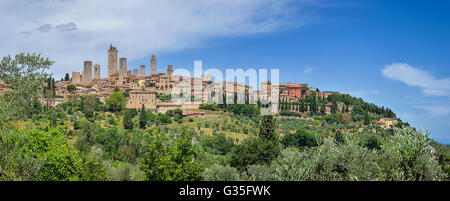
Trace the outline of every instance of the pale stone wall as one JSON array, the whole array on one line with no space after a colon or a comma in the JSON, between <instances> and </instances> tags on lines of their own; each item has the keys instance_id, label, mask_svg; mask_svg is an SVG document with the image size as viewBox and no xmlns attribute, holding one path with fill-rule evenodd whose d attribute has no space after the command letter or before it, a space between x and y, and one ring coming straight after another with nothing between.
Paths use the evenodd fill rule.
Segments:
<instances>
[{"instance_id":1,"label":"pale stone wall","mask_svg":"<svg viewBox=\"0 0 450 201\"><path fill-rule=\"evenodd\" d=\"M127 108L134 109L140 109L143 104L145 108L154 110L156 106L156 95L154 91L150 90L132 90L134 91L130 91L130 93L127 104Z\"/></svg>"},{"instance_id":2,"label":"pale stone wall","mask_svg":"<svg viewBox=\"0 0 450 201\"><path fill-rule=\"evenodd\" d=\"M152 55L150 64L151 68L151 75L157 74L156 73L156 59L155 55Z\"/></svg>"},{"instance_id":3,"label":"pale stone wall","mask_svg":"<svg viewBox=\"0 0 450 201\"><path fill-rule=\"evenodd\" d=\"M119 69L119 80L120 84L122 84L124 80L125 76L125 74L127 71L127 59L125 58L120 58L119 63L120 64Z\"/></svg>"},{"instance_id":4,"label":"pale stone wall","mask_svg":"<svg viewBox=\"0 0 450 201\"><path fill-rule=\"evenodd\" d=\"M100 79L100 65L99 64L95 64L94 67L94 79Z\"/></svg>"},{"instance_id":5,"label":"pale stone wall","mask_svg":"<svg viewBox=\"0 0 450 201\"><path fill-rule=\"evenodd\" d=\"M118 72L117 67L118 69L118 62L117 64L118 56L118 51L116 47L112 46L112 43L108 51L108 77L109 77L113 74Z\"/></svg>"},{"instance_id":6,"label":"pale stone wall","mask_svg":"<svg viewBox=\"0 0 450 201\"><path fill-rule=\"evenodd\" d=\"M173 74L173 65L168 65L167 70L167 74L170 78Z\"/></svg>"},{"instance_id":7,"label":"pale stone wall","mask_svg":"<svg viewBox=\"0 0 450 201\"><path fill-rule=\"evenodd\" d=\"M81 83L81 76L80 72L72 72L72 82L73 84L77 84Z\"/></svg>"},{"instance_id":8,"label":"pale stone wall","mask_svg":"<svg viewBox=\"0 0 450 201\"><path fill-rule=\"evenodd\" d=\"M144 77L145 75L145 65L140 65L140 77Z\"/></svg>"},{"instance_id":9,"label":"pale stone wall","mask_svg":"<svg viewBox=\"0 0 450 201\"><path fill-rule=\"evenodd\" d=\"M84 64L83 79L83 83L86 84L90 84L92 81L92 61L85 61Z\"/></svg>"},{"instance_id":10,"label":"pale stone wall","mask_svg":"<svg viewBox=\"0 0 450 201\"><path fill-rule=\"evenodd\" d=\"M158 103L156 107L156 111L157 113L161 113L165 114L167 111L172 110L178 109L182 109L182 105L181 104L177 104L170 102L166 102L168 103Z\"/></svg>"}]
</instances>

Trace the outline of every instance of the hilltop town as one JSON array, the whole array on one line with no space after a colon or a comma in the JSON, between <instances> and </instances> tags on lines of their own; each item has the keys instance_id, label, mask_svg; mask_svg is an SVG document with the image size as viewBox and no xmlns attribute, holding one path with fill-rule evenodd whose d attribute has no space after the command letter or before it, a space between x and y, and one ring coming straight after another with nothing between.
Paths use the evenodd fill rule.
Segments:
<instances>
[{"instance_id":1,"label":"hilltop town","mask_svg":"<svg viewBox=\"0 0 450 201\"><path fill-rule=\"evenodd\" d=\"M428 164L427 168L419 168L427 171L416 175L430 175L419 180L439 180L448 179L449 165L449 148L430 140L423 134L399 119L391 109L366 102L362 99L335 92L323 92L304 83L289 83L273 84L269 81L260 82L260 90L253 90L251 86L238 82L214 82L211 75L196 77L179 76L172 65L168 65L166 73L158 73L155 54L150 59L150 75L146 75L146 65L140 65L140 70L128 70L126 58L118 58L118 49L111 45L108 51L108 71L106 79L100 76L100 66L90 61L84 61L84 72L73 72L71 79L68 73L60 82L40 70L49 69L53 62L49 59L44 59L38 54L21 53L13 57L4 57L0 69L1 82L0 107L0 144L7 149L7 155L0 153L0 180L148 180L159 181L236 180L334 180L354 180L353 174L364 180L408 180L417 174L394 168L405 162L400 154L417 150L437 150L421 153L419 164ZM280 176L278 162L284 162L283 166L299 166ZM180 85L183 90L181 97L187 94L187 101L178 102L176 90ZM211 102L212 91L215 95L222 93L223 101ZM311 174L296 177L298 169L311 170ZM349 173L336 170L337 167L359 171ZM276 111L268 115L262 112L269 108ZM269 93L272 103L264 99ZM242 98L246 99L243 104L236 104ZM330 165L324 169L320 169L324 164ZM398 179L398 175L409 175Z\"/></svg>"},{"instance_id":2,"label":"hilltop town","mask_svg":"<svg viewBox=\"0 0 450 201\"><path fill-rule=\"evenodd\" d=\"M251 86L238 82L234 82L212 83L212 75L202 75L201 78L189 77L185 77L173 74L174 70L173 65L168 65L165 73L158 72L156 55L152 55L150 59L150 74L146 74L146 65L140 65L138 69L130 69L127 63L127 58L123 57L119 58L119 49L111 44L107 52L108 56L107 77L102 79L100 75L101 66L97 64L93 65L93 61L84 61L84 65L83 72L72 72L72 76L69 80L57 81L55 85L55 97L49 97L41 99L41 103L53 107L65 101L71 93L67 88L68 84L76 86L75 95L81 95L96 94L102 102L116 89L129 93L128 99L126 107L130 109L138 109L143 105L148 109L152 110L157 113L164 113L169 110L173 110L179 108L185 113L190 110L194 110L199 109L199 105L207 101L206 86L214 85L214 91L222 91L226 87L233 87L234 94L243 88L249 97L260 97L260 91L254 90ZM326 98L330 95L340 93L327 91L322 92L310 86L306 83L281 83L275 86L279 89L279 102L295 103L313 91L316 91L316 95L322 98ZM169 100L162 100L158 98L160 95L165 96L169 95L174 87L180 84L180 81L190 79L191 86L183 86L190 89L193 100L202 100L191 103L175 103ZM273 87L271 81L266 81L259 84L261 89L270 94ZM196 84L201 83L201 93L194 90ZM1 85L0 88L6 91L6 86ZM330 114L330 107L327 107L327 113ZM219 85L222 89L217 88ZM295 110L292 106L291 110Z\"/></svg>"}]
</instances>

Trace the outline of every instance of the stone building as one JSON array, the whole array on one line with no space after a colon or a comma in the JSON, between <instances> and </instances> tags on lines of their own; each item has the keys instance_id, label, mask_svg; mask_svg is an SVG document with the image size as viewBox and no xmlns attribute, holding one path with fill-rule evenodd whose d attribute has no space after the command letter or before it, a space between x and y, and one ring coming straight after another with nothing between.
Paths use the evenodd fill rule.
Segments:
<instances>
[{"instance_id":1,"label":"stone building","mask_svg":"<svg viewBox=\"0 0 450 201\"><path fill-rule=\"evenodd\" d=\"M140 77L145 77L145 72L146 68L145 70L145 65L140 65Z\"/></svg>"},{"instance_id":2,"label":"stone building","mask_svg":"<svg viewBox=\"0 0 450 201\"><path fill-rule=\"evenodd\" d=\"M108 77L112 77L110 76L118 72L117 70L118 66L117 62L118 58L118 51L116 47L112 46L112 44L111 44L108 51Z\"/></svg>"},{"instance_id":3,"label":"stone building","mask_svg":"<svg viewBox=\"0 0 450 201\"><path fill-rule=\"evenodd\" d=\"M53 108L62 103L66 101L64 98L41 98L40 101L41 105L51 107Z\"/></svg>"},{"instance_id":4,"label":"stone building","mask_svg":"<svg viewBox=\"0 0 450 201\"><path fill-rule=\"evenodd\" d=\"M100 65L99 64L95 64L94 67L94 79L100 79Z\"/></svg>"},{"instance_id":5,"label":"stone building","mask_svg":"<svg viewBox=\"0 0 450 201\"><path fill-rule=\"evenodd\" d=\"M127 104L127 108L134 109L140 109L143 104L145 108L148 109L154 110L156 106L156 94L154 90L133 90L129 92L129 96Z\"/></svg>"},{"instance_id":6,"label":"stone building","mask_svg":"<svg viewBox=\"0 0 450 201\"><path fill-rule=\"evenodd\" d=\"M167 70L167 74L170 78L173 74L173 65L168 65Z\"/></svg>"},{"instance_id":7,"label":"stone building","mask_svg":"<svg viewBox=\"0 0 450 201\"><path fill-rule=\"evenodd\" d=\"M156 113L161 113L165 114L167 111L172 110L178 109L182 109L182 104L178 104L171 102L160 102L162 103L157 103L156 108Z\"/></svg>"},{"instance_id":8,"label":"stone building","mask_svg":"<svg viewBox=\"0 0 450 201\"><path fill-rule=\"evenodd\" d=\"M126 75L127 69L127 59L125 58L120 58L119 61L119 84L123 84Z\"/></svg>"},{"instance_id":9,"label":"stone building","mask_svg":"<svg viewBox=\"0 0 450 201\"><path fill-rule=\"evenodd\" d=\"M85 84L90 84L92 81L92 61L86 61L85 60L84 65L83 77L82 77L84 85Z\"/></svg>"},{"instance_id":10,"label":"stone building","mask_svg":"<svg viewBox=\"0 0 450 201\"><path fill-rule=\"evenodd\" d=\"M151 60L150 64L151 68L150 71L151 69L150 75L156 75L157 70L156 67L156 58L154 54L153 54L151 58Z\"/></svg>"},{"instance_id":11,"label":"stone building","mask_svg":"<svg viewBox=\"0 0 450 201\"><path fill-rule=\"evenodd\" d=\"M382 118L377 122L375 123L382 128L391 128L395 127L398 122L399 121L395 118Z\"/></svg>"},{"instance_id":12,"label":"stone building","mask_svg":"<svg viewBox=\"0 0 450 201\"><path fill-rule=\"evenodd\" d=\"M0 94L3 94L9 91L10 90L10 86L2 81L1 79L0 81Z\"/></svg>"},{"instance_id":13,"label":"stone building","mask_svg":"<svg viewBox=\"0 0 450 201\"><path fill-rule=\"evenodd\" d=\"M72 82L73 84L77 84L81 83L81 76L80 72L72 72Z\"/></svg>"},{"instance_id":14,"label":"stone building","mask_svg":"<svg viewBox=\"0 0 450 201\"><path fill-rule=\"evenodd\" d=\"M298 99L302 98L305 94L304 93L303 95L301 90L303 86L306 86L307 88L307 84L303 83L284 83L286 84L281 84L279 85L280 93L286 92L289 98L292 99Z\"/></svg>"},{"instance_id":15,"label":"stone building","mask_svg":"<svg viewBox=\"0 0 450 201\"><path fill-rule=\"evenodd\" d=\"M161 91L167 91L172 89L173 85L170 81L170 78L166 75L163 74L158 77L158 82L156 84L156 88Z\"/></svg>"},{"instance_id":16,"label":"stone building","mask_svg":"<svg viewBox=\"0 0 450 201\"><path fill-rule=\"evenodd\" d=\"M138 72L138 69L133 69L133 74L132 75L136 77L140 76L139 75Z\"/></svg>"}]
</instances>

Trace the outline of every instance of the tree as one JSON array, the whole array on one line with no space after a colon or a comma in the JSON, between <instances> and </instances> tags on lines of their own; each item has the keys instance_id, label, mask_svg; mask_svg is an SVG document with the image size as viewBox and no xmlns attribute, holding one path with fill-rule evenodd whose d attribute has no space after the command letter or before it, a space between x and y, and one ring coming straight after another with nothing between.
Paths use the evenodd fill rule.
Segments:
<instances>
[{"instance_id":1,"label":"tree","mask_svg":"<svg viewBox=\"0 0 450 201\"><path fill-rule=\"evenodd\" d=\"M425 134L412 128L406 127L405 128L396 130L394 136L381 146L381 149L384 150L378 161L378 166L382 168L382 176L379 180L385 180L392 181L390 180L407 181L431 181L442 180L447 177L440 167L435 153L435 149L430 145L431 141L428 137L429 133Z\"/></svg>"},{"instance_id":2,"label":"tree","mask_svg":"<svg viewBox=\"0 0 450 201\"><path fill-rule=\"evenodd\" d=\"M338 109L338 105L337 105L336 101L333 101L331 108L331 112L332 114L336 114Z\"/></svg>"},{"instance_id":3,"label":"tree","mask_svg":"<svg viewBox=\"0 0 450 201\"><path fill-rule=\"evenodd\" d=\"M224 134L220 134L216 136L208 136L202 139L202 146L209 152L216 154L224 155L228 154L235 145L234 143L234 139L230 137L228 137Z\"/></svg>"},{"instance_id":4,"label":"tree","mask_svg":"<svg viewBox=\"0 0 450 201\"><path fill-rule=\"evenodd\" d=\"M4 122L12 120L25 118L33 106L33 101L42 97L42 87L44 82L49 76L49 74L45 72L54 62L47 58L43 58L40 54L29 54L21 53L13 57L9 56L3 57L0 66L0 77L2 81L9 85L11 90L0 96L0 125Z\"/></svg>"},{"instance_id":5,"label":"tree","mask_svg":"<svg viewBox=\"0 0 450 201\"><path fill-rule=\"evenodd\" d=\"M134 126L132 119L133 119L132 113L131 110L127 109L124 111L123 124L124 128L128 130L132 130Z\"/></svg>"},{"instance_id":6,"label":"tree","mask_svg":"<svg viewBox=\"0 0 450 201\"><path fill-rule=\"evenodd\" d=\"M276 132L275 133L276 125L275 120L272 115L264 115L261 120L260 129L258 135L259 138L263 140L269 141L275 144L276 143L278 143L278 136Z\"/></svg>"},{"instance_id":7,"label":"tree","mask_svg":"<svg viewBox=\"0 0 450 201\"><path fill-rule=\"evenodd\" d=\"M320 114L325 115L326 113L326 104L324 103L323 102L320 108Z\"/></svg>"},{"instance_id":8,"label":"tree","mask_svg":"<svg viewBox=\"0 0 450 201\"><path fill-rule=\"evenodd\" d=\"M205 181L239 181L240 177L239 173L237 169L229 166L222 166L217 164L213 164L212 166L208 168L204 171L203 176Z\"/></svg>"},{"instance_id":9,"label":"tree","mask_svg":"<svg viewBox=\"0 0 450 201\"><path fill-rule=\"evenodd\" d=\"M305 102L303 98L301 101L300 99L300 112L302 112L302 113L306 111L305 106Z\"/></svg>"},{"instance_id":10,"label":"tree","mask_svg":"<svg viewBox=\"0 0 450 201\"><path fill-rule=\"evenodd\" d=\"M277 157L281 149L278 135L275 131L276 127L276 122L272 115L266 115L262 117L260 124L258 136L257 138L250 138L245 140L239 145L232 149L230 156L230 165L239 169L240 170L245 170L249 165L258 164L266 164Z\"/></svg>"},{"instance_id":11,"label":"tree","mask_svg":"<svg viewBox=\"0 0 450 201\"><path fill-rule=\"evenodd\" d=\"M106 171L97 164L91 160L83 159L67 142L64 136L57 129L46 132L37 130L27 131L15 131L6 134L0 131L0 145L2 148L0 152L0 180L53 181L86 180L106 180Z\"/></svg>"},{"instance_id":12,"label":"tree","mask_svg":"<svg viewBox=\"0 0 450 201\"><path fill-rule=\"evenodd\" d=\"M67 89L69 92L69 93L73 94L77 89L78 88L74 85L70 84L71 85L67 85Z\"/></svg>"},{"instance_id":13,"label":"tree","mask_svg":"<svg viewBox=\"0 0 450 201\"><path fill-rule=\"evenodd\" d=\"M84 113L87 119L91 119L94 115L94 112L96 108L96 101L97 95L93 94L89 95L84 96L82 112Z\"/></svg>"},{"instance_id":14,"label":"tree","mask_svg":"<svg viewBox=\"0 0 450 201\"><path fill-rule=\"evenodd\" d=\"M365 125L369 125L371 121L371 119L367 111L365 111L364 116L364 123Z\"/></svg>"},{"instance_id":15,"label":"tree","mask_svg":"<svg viewBox=\"0 0 450 201\"><path fill-rule=\"evenodd\" d=\"M68 73L66 73L64 79L64 81L69 81L70 79L70 77Z\"/></svg>"},{"instance_id":16,"label":"tree","mask_svg":"<svg viewBox=\"0 0 450 201\"><path fill-rule=\"evenodd\" d=\"M274 144L268 141L257 138L251 137L246 139L241 143L232 149L229 155L230 165L236 168L241 171L246 170L248 166L258 164L268 164L274 159L276 159L279 153L279 149L274 149Z\"/></svg>"},{"instance_id":17,"label":"tree","mask_svg":"<svg viewBox=\"0 0 450 201\"><path fill-rule=\"evenodd\" d=\"M301 89L302 97L305 97L306 93L309 89L307 86L302 86Z\"/></svg>"},{"instance_id":18,"label":"tree","mask_svg":"<svg viewBox=\"0 0 450 201\"><path fill-rule=\"evenodd\" d=\"M187 127L183 127L180 137L175 142L175 147L169 143L163 143L166 141L163 135L160 134L159 128L152 129L150 130L151 140L141 165L141 169L145 174L147 180L154 181L196 181L201 180L204 168L203 164L196 161L197 151L196 145L192 144L192 134Z\"/></svg>"},{"instance_id":19,"label":"tree","mask_svg":"<svg viewBox=\"0 0 450 201\"><path fill-rule=\"evenodd\" d=\"M305 146L309 147L318 146L319 144L319 140L317 140L321 137L316 137L314 134L307 131L303 129L298 129L295 134L289 134L284 137L282 141L282 144L286 147L292 146L299 147Z\"/></svg>"},{"instance_id":20,"label":"tree","mask_svg":"<svg viewBox=\"0 0 450 201\"><path fill-rule=\"evenodd\" d=\"M143 104L140 112L139 121L139 125L141 129L144 129L146 127L147 123L147 117L144 104Z\"/></svg>"},{"instance_id":21,"label":"tree","mask_svg":"<svg viewBox=\"0 0 450 201\"><path fill-rule=\"evenodd\" d=\"M54 97L56 96L56 93L55 80L56 79L52 78L52 94L53 92L52 97Z\"/></svg>"},{"instance_id":22,"label":"tree","mask_svg":"<svg viewBox=\"0 0 450 201\"><path fill-rule=\"evenodd\" d=\"M126 99L122 93L118 92L114 92L110 94L108 98L105 99L106 105L106 109L109 111L114 112L118 112L122 111L125 106L127 100Z\"/></svg>"}]
</instances>

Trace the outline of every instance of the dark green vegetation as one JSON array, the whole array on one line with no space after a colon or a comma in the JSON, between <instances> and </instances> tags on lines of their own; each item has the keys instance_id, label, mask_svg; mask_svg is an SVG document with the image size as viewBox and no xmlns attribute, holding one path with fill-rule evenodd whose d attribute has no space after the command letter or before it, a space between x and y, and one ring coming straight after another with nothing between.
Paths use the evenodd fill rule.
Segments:
<instances>
[{"instance_id":1,"label":"dark green vegetation","mask_svg":"<svg viewBox=\"0 0 450 201\"><path fill-rule=\"evenodd\" d=\"M382 117L395 117L394 112L348 96L330 96L326 102L323 98L313 99L314 95L307 96L296 106L286 106L281 116L259 116L259 107L251 105L201 105L209 117L183 117L181 110L170 111L165 114L155 114L143 107L138 110L125 109L126 93L115 90L103 104L96 95L80 96L71 95L68 101L52 109L40 104L38 98L44 96L41 89L53 79L43 72L53 63L36 55L21 54L13 58L4 58L0 66L0 77L11 86L11 91L0 96L0 180L147 180L170 181L213 180L275 180L279 181L300 180L405 180L409 181L430 180L448 180L449 168L449 147L430 140L427 136L403 123L392 129L383 129L372 123ZM320 106L327 103L334 111L328 115L320 113ZM297 107L305 112L299 113L291 108ZM344 103L345 107L339 108L337 103ZM24 86L23 81L31 81ZM316 112L310 110L317 107Z\"/></svg>"}]
</instances>

